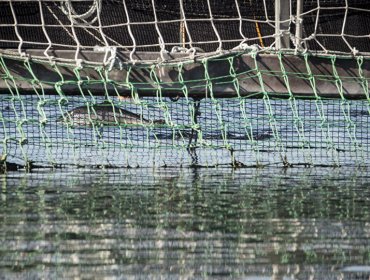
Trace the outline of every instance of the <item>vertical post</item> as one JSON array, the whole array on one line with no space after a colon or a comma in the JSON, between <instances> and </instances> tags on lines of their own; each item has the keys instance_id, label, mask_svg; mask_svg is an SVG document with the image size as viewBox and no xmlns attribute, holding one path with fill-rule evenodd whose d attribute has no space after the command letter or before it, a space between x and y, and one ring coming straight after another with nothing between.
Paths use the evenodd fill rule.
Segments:
<instances>
[{"instance_id":1,"label":"vertical post","mask_svg":"<svg viewBox=\"0 0 370 280\"><path fill-rule=\"evenodd\" d=\"M303 12L303 0L297 0L297 4L296 19L296 27L295 42L296 50L298 50L301 48L302 32L302 26L303 28L301 15Z\"/></svg>"},{"instance_id":2,"label":"vertical post","mask_svg":"<svg viewBox=\"0 0 370 280\"><path fill-rule=\"evenodd\" d=\"M276 49L289 48L290 46L289 28L290 24L290 0L275 0L275 34L276 36L275 41L275 45ZM280 35L278 34L283 33Z\"/></svg>"}]
</instances>

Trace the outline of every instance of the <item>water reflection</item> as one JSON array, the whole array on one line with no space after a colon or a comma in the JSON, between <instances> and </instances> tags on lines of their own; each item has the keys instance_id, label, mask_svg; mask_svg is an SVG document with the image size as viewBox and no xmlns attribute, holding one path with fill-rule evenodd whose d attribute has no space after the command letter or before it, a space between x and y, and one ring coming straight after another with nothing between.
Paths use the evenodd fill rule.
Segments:
<instances>
[{"instance_id":1,"label":"water reflection","mask_svg":"<svg viewBox=\"0 0 370 280\"><path fill-rule=\"evenodd\" d=\"M12 278L67 278L72 277L105 278L201 278L286 279L370 279L370 194L368 169L271 169L129 169L109 171L97 170L68 170L55 172L41 171L34 173L16 172L1 176L0 224L0 274Z\"/></svg>"}]
</instances>

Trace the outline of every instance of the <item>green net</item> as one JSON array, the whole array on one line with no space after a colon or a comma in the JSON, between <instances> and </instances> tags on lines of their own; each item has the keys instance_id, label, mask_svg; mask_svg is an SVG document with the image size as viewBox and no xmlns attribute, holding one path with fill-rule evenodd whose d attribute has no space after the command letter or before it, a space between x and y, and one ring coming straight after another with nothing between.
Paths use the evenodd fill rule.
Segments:
<instances>
[{"instance_id":1,"label":"green net","mask_svg":"<svg viewBox=\"0 0 370 280\"><path fill-rule=\"evenodd\" d=\"M7 87L6 93L0 95L1 114L0 119L2 127L0 131L2 161L23 166L99 166L114 167L189 166L233 166L238 167L272 165L284 166L303 165L339 166L344 165L368 165L370 144L370 101L368 89L368 58L360 57L347 59L333 55L319 58L306 54L298 57L301 65L290 66L292 57L279 52L272 55L275 69L266 67L264 58L252 51L207 58L195 63L187 61L164 64L126 65L114 71L101 66L80 66L31 60L2 55L0 59L0 78ZM285 88L284 92L271 91L274 82ZM325 71L315 71L314 67L325 65ZM245 85L251 86L251 92L245 89ZM358 91L348 92L352 86ZM295 86L301 89L292 91ZM351 67L343 66L351 63Z\"/></svg>"},{"instance_id":2,"label":"green net","mask_svg":"<svg viewBox=\"0 0 370 280\"><path fill-rule=\"evenodd\" d=\"M108 167L197 166L232 166L236 167L274 165L287 167L297 165L312 166L369 165L369 148L370 10L367 0L320 0L314 1L292 0L238 0L228 1L194 0L140 0L136 1L116 0L0 0L0 117L1 161L9 166L104 166Z\"/></svg>"}]
</instances>

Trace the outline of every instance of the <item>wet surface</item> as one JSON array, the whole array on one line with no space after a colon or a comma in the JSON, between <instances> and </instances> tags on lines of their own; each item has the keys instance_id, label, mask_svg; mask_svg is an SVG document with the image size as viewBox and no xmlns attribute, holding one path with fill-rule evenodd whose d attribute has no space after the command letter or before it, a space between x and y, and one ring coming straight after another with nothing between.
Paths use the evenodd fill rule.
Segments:
<instances>
[{"instance_id":1,"label":"wet surface","mask_svg":"<svg viewBox=\"0 0 370 280\"><path fill-rule=\"evenodd\" d=\"M284 169L274 168L233 170L229 168L199 169L141 169L101 170L86 169L55 171L39 170L32 173L16 172L1 175L0 220L0 274L2 279L38 279L43 277L49 279L81 277L86 278L130 278L202 279L206 277L220 279L323 279L370 279L370 196L369 169L298 168Z\"/></svg>"}]
</instances>

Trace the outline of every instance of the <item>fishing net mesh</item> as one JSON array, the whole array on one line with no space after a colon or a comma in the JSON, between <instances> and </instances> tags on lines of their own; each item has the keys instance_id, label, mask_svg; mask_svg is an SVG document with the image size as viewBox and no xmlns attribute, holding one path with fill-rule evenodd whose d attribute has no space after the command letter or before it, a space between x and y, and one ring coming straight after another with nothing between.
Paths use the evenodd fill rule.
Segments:
<instances>
[{"instance_id":1,"label":"fishing net mesh","mask_svg":"<svg viewBox=\"0 0 370 280\"><path fill-rule=\"evenodd\" d=\"M114 167L185 166L212 166L315 165L335 166L342 165L369 165L369 152L370 102L368 82L370 65L369 11L366 1L342 1L338 0L316 1L212 1L208 0L138 1L99 0L91 1L40 1L12 1L0 2L0 117L1 161L22 166L110 166Z\"/></svg>"}]
</instances>

